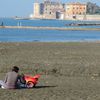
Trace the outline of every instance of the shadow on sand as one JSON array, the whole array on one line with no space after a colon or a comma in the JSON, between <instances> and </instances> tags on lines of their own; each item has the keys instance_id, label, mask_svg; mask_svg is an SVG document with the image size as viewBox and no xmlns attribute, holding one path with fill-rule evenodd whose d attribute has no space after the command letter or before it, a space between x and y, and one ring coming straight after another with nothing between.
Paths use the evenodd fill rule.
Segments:
<instances>
[{"instance_id":1,"label":"shadow on sand","mask_svg":"<svg viewBox=\"0 0 100 100\"><path fill-rule=\"evenodd\" d=\"M56 85L54 86L36 86L32 88L19 88L20 90L25 89L37 89L50 88L54 88L58 86Z\"/></svg>"},{"instance_id":2,"label":"shadow on sand","mask_svg":"<svg viewBox=\"0 0 100 100\"><path fill-rule=\"evenodd\" d=\"M54 86L35 86L34 89L46 88L53 88L58 87L56 85Z\"/></svg>"}]
</instances>

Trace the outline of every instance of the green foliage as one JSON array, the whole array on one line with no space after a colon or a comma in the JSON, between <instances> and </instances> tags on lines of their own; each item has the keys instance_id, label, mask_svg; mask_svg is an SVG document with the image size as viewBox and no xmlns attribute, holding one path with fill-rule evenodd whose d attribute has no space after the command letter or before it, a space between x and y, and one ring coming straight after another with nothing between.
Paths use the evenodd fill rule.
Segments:
<instances>
[{"instance_id":1,"label":"green foliage","mask_svg":"<svg viewBox=\"0 0 100 100\"><path fill-rule=\"evenodd\" d=\"M100 14L100 7L96 4L91 2L87 2L87 14Z\"/></svg>"}]
</instances>

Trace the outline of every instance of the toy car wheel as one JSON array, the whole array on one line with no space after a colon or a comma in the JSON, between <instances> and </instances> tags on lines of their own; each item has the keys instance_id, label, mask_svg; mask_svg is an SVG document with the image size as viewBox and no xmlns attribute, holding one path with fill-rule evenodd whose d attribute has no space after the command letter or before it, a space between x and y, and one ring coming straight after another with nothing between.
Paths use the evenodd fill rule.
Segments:
<instances>
[{"instance_id":1,"label":"toy car wheel","mask_svg":"<svg viewBox=\"0 0 100 100\"><path fill-rule=\"evenodd\" d=\"M27 81L27 87L29 88L33 88L35 86L33 82L29 81L28 83Z\"/></svg>"}]
</instances>

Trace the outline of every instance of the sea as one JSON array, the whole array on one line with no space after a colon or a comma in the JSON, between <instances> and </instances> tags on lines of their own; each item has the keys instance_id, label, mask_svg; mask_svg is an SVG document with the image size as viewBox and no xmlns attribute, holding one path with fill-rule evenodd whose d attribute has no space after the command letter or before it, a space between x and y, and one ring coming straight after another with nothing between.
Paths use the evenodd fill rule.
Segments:
<instances>
[{"instance_id":1,"label":"sea","mask_svg":"<svg viewBox=\"0 0 100 100\"><path fill-rule=\"evenodd\" d=\"M25 29L9 29L1 28L0 31L0 42L87 42L87 41L89 42L100 41L100 31L91 31L93 30L85 31L73 31L69 30L71 31L61 30L41 30ZM54 20L38 19L34 19L30 20L24 19L5 18L0 18L0 24L1 26L3 22L3 25L16 26L20 25L21 26L31 26L40 27L38 26L47 27L65 27L67 28L72 27L91 28L100 28L100 26L94 26L96 25L92 26L67 26L68 24L75 23L100 23L100 21L79 21L63 20Z\"/></svg>"}]
</instances>

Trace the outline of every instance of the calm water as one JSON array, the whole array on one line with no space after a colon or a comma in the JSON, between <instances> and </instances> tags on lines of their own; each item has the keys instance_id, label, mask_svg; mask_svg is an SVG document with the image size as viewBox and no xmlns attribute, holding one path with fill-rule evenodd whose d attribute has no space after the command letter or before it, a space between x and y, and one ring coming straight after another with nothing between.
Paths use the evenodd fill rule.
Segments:
<instances>
[{"instance_id":1,"label":"calm water","mask_svg":"<svg viewBox=\"0 0 100 100\"><path fill-rule=\"evenodd\" d=\"M25 42L23 41L30 42L35 41L35 42L39 41L40 42L66 42L71 41L69 42L76 41L95 41L100 40L100 31L67 31L51 30L38 30L22 29L0 29L0 42ZM0 25L3 21L4 25L10 25L17 26L20 21L21 25L26 26L42 26L59 27L66 27L65 24L72 23L73 23L72 21L68 21L56 20L22 20L8 19L0 18ZM99 28L100 26L86 26L92 28L94 27L98 27ZM80 22L78 21L74 21L74 23ZM87 22L90 23L92 22ZM95 22L98 23L100 22ZM86 27L81 27L84 28Z\"/></svg>"}]
</instances>

